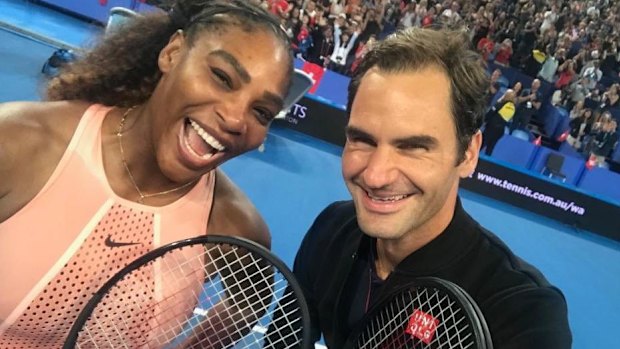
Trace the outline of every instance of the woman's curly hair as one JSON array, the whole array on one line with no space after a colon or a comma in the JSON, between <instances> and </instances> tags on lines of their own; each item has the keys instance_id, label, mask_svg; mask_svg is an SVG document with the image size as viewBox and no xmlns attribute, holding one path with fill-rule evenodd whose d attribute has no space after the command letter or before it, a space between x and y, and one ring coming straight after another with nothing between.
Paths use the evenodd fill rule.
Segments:
<instances>
[{"instance_id":1,"label":"woman's curly hair","mask_svg":"<svg viewBox=\"0 0 620 349\"><path fill-rule=\"evenodd\" d=\"M158 66L158 56L176 30L183 29L191 46L199 33L206 29L213 29L227 25L235 25L246 31L254 30L258 26L268 29L280 40L290 55L288 71L290 77L293 71L292 56L290 52L290 42L285 32L281 30L279 23L271 14L243 0L178 0L167 13L159 12L133 18L119 29L107 34L102 42L80 59L64 67L59 75L50 80L46 93L48 100L80 100L112 106L127 107L144 103L151 95L161 77L161 73Z\"/></svg>"}]
</instances>

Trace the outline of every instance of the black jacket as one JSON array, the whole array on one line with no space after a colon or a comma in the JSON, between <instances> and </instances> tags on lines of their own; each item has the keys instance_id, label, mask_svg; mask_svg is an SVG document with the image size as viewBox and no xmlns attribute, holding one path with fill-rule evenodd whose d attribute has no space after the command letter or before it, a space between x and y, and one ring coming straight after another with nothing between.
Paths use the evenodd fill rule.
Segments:
<instances>
[{"instance_id":1,"label":"black jacket","mask_svg":"<svg viewBox=\"0 0 620 349\"><path fill-rule=\"evenodd\" d=\"M499 349L521 348L536 349L570 348L572 340L567 317L567 306L563 294L549 283L538 270L513 254L500 239L483 228L464 211L459 202L452 221L444 232L428 244L403 260L386 280L377 298L413 277L434 276L456 283L472 296L483 312L493 338L494 348ZM371 239L358 228L353 202L334 202L318 216L304 239L296 257L294 271L307 299L312 319L312 340L318 340L322 332L329 349L341 349L351 330L348 326L349 305L357 290L344 288L359 252L370 245Z\"/></svg>"}]
</instances>

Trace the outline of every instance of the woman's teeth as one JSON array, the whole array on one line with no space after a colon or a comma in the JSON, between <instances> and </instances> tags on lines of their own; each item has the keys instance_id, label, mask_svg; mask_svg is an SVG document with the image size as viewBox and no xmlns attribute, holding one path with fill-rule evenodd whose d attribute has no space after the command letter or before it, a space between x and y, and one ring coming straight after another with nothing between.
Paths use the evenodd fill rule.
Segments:
<instances>
[{"instance_id":1,"label":"woman's teeth","mask_svg":"<svg viewBox=\"0 0 620 349\"><path fill-rule=\"evenodd\" d=\"M218 141L212 136L205 131L199 124L194 121L190 119L190 124L192 127L205 142L206 143L217 151L224 151L225 147Z\"/></svg>"}]
</instances>

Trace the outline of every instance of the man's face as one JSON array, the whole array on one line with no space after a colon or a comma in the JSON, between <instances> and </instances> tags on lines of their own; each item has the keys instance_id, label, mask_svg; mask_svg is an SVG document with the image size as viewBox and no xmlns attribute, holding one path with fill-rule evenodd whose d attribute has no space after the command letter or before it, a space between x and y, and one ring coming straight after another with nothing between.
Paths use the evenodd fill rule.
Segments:
<instances>
[{"instance_id":1,"label":"man's face","mask_svg":"<svg viewBox=\"0 0 620 349\"><path fill-rule=\"evenodd\" d=\"M359 225L367 235L384 239L400 240L422 234L442 231L452 218L457 192L459 179L472 173L477 162L481 138L479 132L475 135L465 154L465 160L457 165L458 152L455 126L450 108L450 83L445 73L433 66L416 72L398 73L385 73L373 68L363 77L353 104L347 130L347 138L342 157L342 170L345 181L355 203Z\"/></svg>"}]
</instances>

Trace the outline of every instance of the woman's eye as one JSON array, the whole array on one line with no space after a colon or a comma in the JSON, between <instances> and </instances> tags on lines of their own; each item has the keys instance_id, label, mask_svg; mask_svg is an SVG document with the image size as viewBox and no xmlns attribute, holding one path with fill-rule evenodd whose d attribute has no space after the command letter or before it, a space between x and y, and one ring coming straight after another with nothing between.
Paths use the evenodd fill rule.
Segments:
<instances>
[{"instance_id":1,"label":"woman's eye","mask_svg":"<svg viewBox=\"0 0 620 349\"><path fill-rule=\"evenodd\" d=\"M264 109L263 109L258 108L254 110L256 117L261 124L265 125L272 121L275 117L274 113Z\"/></svg>"},{"instance_id":2,"label":"woman's eye","mask_svg":"<svg viewBox=\"0 0 620 349\"><path fill-rule=\"evenodd\" d=\"M230 79L227 74L222 71L218 69L212 68L212 72L217 80L228 88L231 89L232 87L232 83Z\"/></svg>"}]
</instances>

